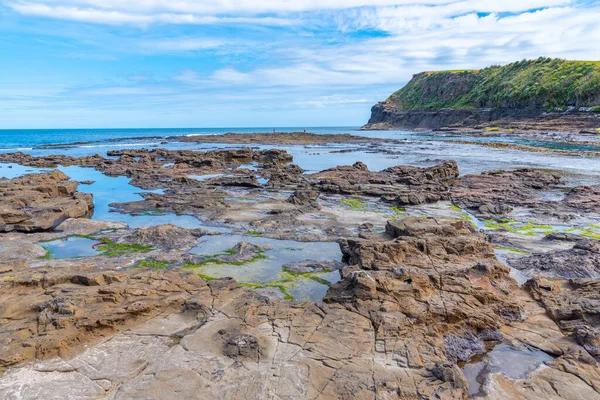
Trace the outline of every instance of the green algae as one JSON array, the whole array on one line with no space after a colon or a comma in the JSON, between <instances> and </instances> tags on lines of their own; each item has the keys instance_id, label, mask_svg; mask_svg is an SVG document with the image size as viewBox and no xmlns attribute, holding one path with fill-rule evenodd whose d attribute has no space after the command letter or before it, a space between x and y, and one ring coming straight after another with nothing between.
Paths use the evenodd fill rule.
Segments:
<instances>
[{"instance_id":1,"label":"green algae","mask_svg":"<svg viewBox=\"0 0 600 400\"><path fill-rule=\"evenodd\" d=\"M88 240L95 244L89 248L95 250L94 254L80 255L74 254L73 256L59 257L54 257L55 253L52 249L47 249L46 247L47 253L40 259L54 259L101 256L114 257L130 254L139 253L146 253L155 249L150 245L128 244L117 243L105 238L92 235L76 234L61 238L49 240L42 242L49 244L58 241L67 241L72 238L79 238Z\"/></svg>"},{"instance_id":2,"label":"green algae","mask_svg":"<svg viewBox=\"0 0 600 400\"><path fill-rule=\"evenodd\" d=\"M251 289L255 289L268 288L270 287L279 289L284 295L284 300L294 300L294 296L289 293L287 288L285 287L283 283L287 283L287 281L276 281L265 284L261 284L244 282L239 282L239 286Z\"/></svg>"},{"instance_id":3,"label":"green algae","mask_svg":"<svg viewBox=\"0 0 600 400\"><path fill-rule=\"evenodd\" d=\"M451 209L458 212L461 212L462 210L461 208L454 204L451 204L449 205L450 209Z\"/></svg>"},{"instance_id":4,"label":"green algae","mask_svg":"<svg viewBox=\"0 0 600 400\"><path fill-rule=\"evenodd\" d=\"M157 260L153 258L150 258L139 261L134 268L146 268L158 270L162 270L167 269L170 267L171 263L164 261Z\"/></svg>"},{"instance_id":5,"label":"green algae","mask_svg":"<svg viewBox=\"0 0 600 400\"><path fill-rule=\"evenodd\" d=\"M405 216L406 209L404 207L392 206L391 205L390 210L391 218L394 219L404 218Z\"/></svg>"},{"instance_id":6,"label":"green algae","mask_svg":"<svg viewBox=\"0 0 600 400\"><path fill-rule=\"evenodd\" d=\"M518 234L524 236L534 236L538 233L548 234L557 232L558 230L551 225L536 224L531 222L521 226L518 226L516 221L512 219L507 219L499 221L489 220L485 220L484 226L489 229L505 231Z\"/></svg>"},{"instance_id":7,"label":"green algae","mask_svg":"<svg viewBox=\"0 0 600 400\"><path fill-rule=\"evenodd\" d=\"M332 286L332 283L318 275L331 272L330 270L326 269L320 272L299 272L290 270L284 266L282 267L284 280L289 281L293 278L306 278L327 286L329 287Z\"/></svg>"},{"instance_id":8,"label":"green algae","mask_svg":"<svg viewBox=\"0 0 600 400\"><path fill-rule=\"evenodd\" d=\"M496 246L497 251L498 250L507 251L520 254L528 254L528 252L514 247L502 246Z\"/></svg>"},{"instance_id":9,"label":"green algae","mask_svg":"<svg viewBox=\"0 0 600 400\"><path fill-rule=\"evenodd\" d=\"M231 261L223 260L216 257L231 255L231 254L235 254L235 250L233 253L219 254L206 256L207 258L201 261L196 263L188 262L183 265L184 268L191 268L189 269L197 268L211 264L212 265L229 265L240 266L244 265L249 264L256 261L268 258L264 255L264 251L260 251L254 256L250 259L242 261Z\"/></svg>"},{"instance_id":10,"label":"green algae","mask_svg":"<svg viewBox=\"0 0 600 400\"><path fill-rule=\"evenodd\" d=\"M46 249L46 254L37 258L39 260L51 260L52 258L53 251L50 249Z\"/></svg>"},{"instance_id":11,"label":"green algae","mask_svg":"<svg viewBox=\"0 0 600 400\"><path fill-rule=\"evenodd\" d=\"M218 279L212 276L200 273L197 273L198 276L203 279L207 281L210 281Z\"/></svg>"},{"instance_id":12,"label":"green algae","mask_svg":"<svg viewBox=\"0 0 600 400\"><path fill-rule=\"evenodd\" d=\"M369 205L364 201L360 199L343 199L339 201L343 204L347 206L354 211L365 211L369 209Z\"/></svg>"},{"instance_id":13,"label":"green algae","mask_svg":"<svg viewBox=\"0 0 600 400\"><path fill-rule=\"evenodd\" d=\"M589 230L585 230L581 232L580 235L581 236L588 238L595 239L600 239L600 233Z\"/></svg>"},{"instance_id":14,"label":"green algae","mask_svg":"<svg viewBox=\"0 0 600 400\"><path fill-rule=\"evenodd\" d=\"M98 250L104 255L110 257L122 256L122 255L138 253L145 253L153 250L153 247L149 245L129 244L121 244L110 241L111 240L102 239L101 242L104 243L98 246Z\"/></svg>"}]
</instances>

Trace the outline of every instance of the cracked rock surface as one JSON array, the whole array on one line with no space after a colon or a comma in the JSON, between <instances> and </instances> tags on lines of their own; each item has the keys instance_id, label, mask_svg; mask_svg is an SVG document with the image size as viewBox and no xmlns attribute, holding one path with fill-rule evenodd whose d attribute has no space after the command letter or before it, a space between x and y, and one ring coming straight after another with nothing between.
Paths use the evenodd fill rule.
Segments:
<instances>
[{"instance_id":1,"label":"cracked rock surface","mask_svg":"<svg viewBox=\"0 0 600 400\"><path fill-rule=\"evenodd\" d=\"M456 363L483 352L486 341L502 339L541 349L557 358L531 374L527 381L509 380L499 374L492 375L485 385L491 398L599 398L600 370L585 346L591 344L566 337L544 310L508 276L508 269L494 259L492 247L462 220L409 219L389 223L386 236L361 243L361 249L348 243L355 264L342 269L343 280L331 288L323 303L278 301L240 287L232 278L206 281L194 274L178 270L156 271L141 269L102 272L90 267L35 268L0 274L0 287L7 300L0 308L3 374L0 378L0 398L14 399L67 398L129 399L166 398L205 399L223 398L336 399L467 398L469 383ZM370 250L377 245L385 257L375 261Z\"/></svg>"}]
</instances>

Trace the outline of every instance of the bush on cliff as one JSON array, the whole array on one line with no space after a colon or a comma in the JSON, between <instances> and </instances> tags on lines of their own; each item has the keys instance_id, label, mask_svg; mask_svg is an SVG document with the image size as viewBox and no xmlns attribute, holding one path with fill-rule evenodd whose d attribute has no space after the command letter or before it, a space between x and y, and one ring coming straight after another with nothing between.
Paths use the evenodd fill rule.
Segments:
<instances>
[{"instance_id":1,"label":"bush on cliff","mask_svg":"<svg viewBox=\"0 0 600 400\"><path fill-rule=\"evenodd\" d=\"M552 110L556 108L569 106L588 107L600 105L600 62L584 61L571 61L559 59L540 58L536 60L525 60L502 66L494 66L479 70L425 72L414 75L411 81L404 87L390 96L386 101L403 110L424 110L446 108L463 109L486 108L524 108L540 110Z\"/></svg>"}]
</instances>

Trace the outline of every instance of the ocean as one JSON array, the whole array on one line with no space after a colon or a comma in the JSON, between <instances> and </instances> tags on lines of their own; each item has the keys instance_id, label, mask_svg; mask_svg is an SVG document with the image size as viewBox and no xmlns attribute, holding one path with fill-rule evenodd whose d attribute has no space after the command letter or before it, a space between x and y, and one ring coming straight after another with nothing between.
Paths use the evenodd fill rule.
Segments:
<instances>
[{"instance_id":1,"label":"ocean","mask_svg":"<svg viewBox=\"0 0 600 400\"><path fill-rule=\"evenodd\" d=\"M38 129L28 130L24 129L12 130L0 130L0 152L33 150L38 147L56 144L68 144L82 142L100 142L113 141L119 139L153 137L223 134L230 132L242 133L273 132L273 127L250 127L248 128L160 128L138 129ZM358 131L359 127L275 127L278 132L307 131L321 134L344 133L350 133Z\"/></svg>"}]
</instances>

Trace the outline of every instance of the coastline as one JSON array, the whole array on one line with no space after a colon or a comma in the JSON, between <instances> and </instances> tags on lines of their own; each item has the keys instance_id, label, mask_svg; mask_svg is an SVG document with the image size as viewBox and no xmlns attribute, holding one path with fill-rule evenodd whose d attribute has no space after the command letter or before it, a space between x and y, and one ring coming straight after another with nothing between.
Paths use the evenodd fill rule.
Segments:
<instances>
[{"instance_id":1,"label":"coastline","mask_svg":"<svg viewBox=\"0 0 600 400\"><path fill-rule=\"evenodd\" d=\"M26 209L1 213L5 231L0 246L0 287L20 305L39 304L36 309L10 321L11 327L29 332L22 341L8 333L1 337L10 341L0 364L0 393L21 393L24 373L38 383L39 374L50 372L48 392L63 391L63 381L82 393L143 393L148 381L165 391L172 380L155 380L155 372L177 378L191 374L180 353L193 358L202 373L212 377L213 365L248 365L248 369L230 368L207 389L211 394L226 393L275 370L307 388L329 373L330 367L314 367L315 356L339 363L340 350L364 375L338 379L341 385L371 385L373 375L387 387L395 382L426 382L431 391L466 396L469 385L478 386L470 369L472 355L487 360L506 347L517 357L531 357L525 344L544 349L531 364L535 368L550 360L554 380L569 381L569 376L559 371L587 346L585 339L572 339L563 320L546 316L554 300L534 285L541 279L557 281L576 273L591 275L593 271L565 268L553 276L545 270L556 261L536 258L541 250L556 257L594 257L571 247L600 237L597 190L580 182L600 181L597 153L559 149L542 152L537 148L474 140L513 140L514 134L469 135L440 132L397 132L399 138L303 133L235 133L153 139L153 146L131 146L133 140L107 142L103 155L75 146L51 146L32 153L0 154L0 174L14 170L13 179L0 179L5 208L36 192ZM376 357L398 357L398 351L372 345L390 339L399 329L406 333L402 346L416 346L424 363L418 368L405 368L400 376ZM143 359L144 373L125 365L116 376L103 367L118 359ZM295 371L291 375L275 361L286 357L289 350L298 355L286 362ZM466 355L453 343L465 341L479 351ZM502 390L506 395L516 393L516 380L507 380ZM571 291L568 299L589 299L593 293ZM102 382L102 386L77 383L79 375ZM577 360L581 375L590 380L591 368ZM149 343L167 358L159 360L146 351ZM197 388L197 381L187 379L178 384L186 390ZM456 381L439 380L443 370L460 378ZM544 380L528 374L531 384L542 389ZM298 341L307 330L318 338ZM546 295L543 307L531 298ZM566 165L577 166L575 180ZM82 363L93 366L93 370L74 368ZM409 393L418 397L424 394L417 387ZM11 310L0 309L0 317L6 317ZM297 375L309 365L312 373ZM552 334L539 327L540 318ZM442 300L445 312L435 311ZM465 317L464 308L477 318ZM513 165L519 157L524 166Z\"/></svg>"}]
</instances>

